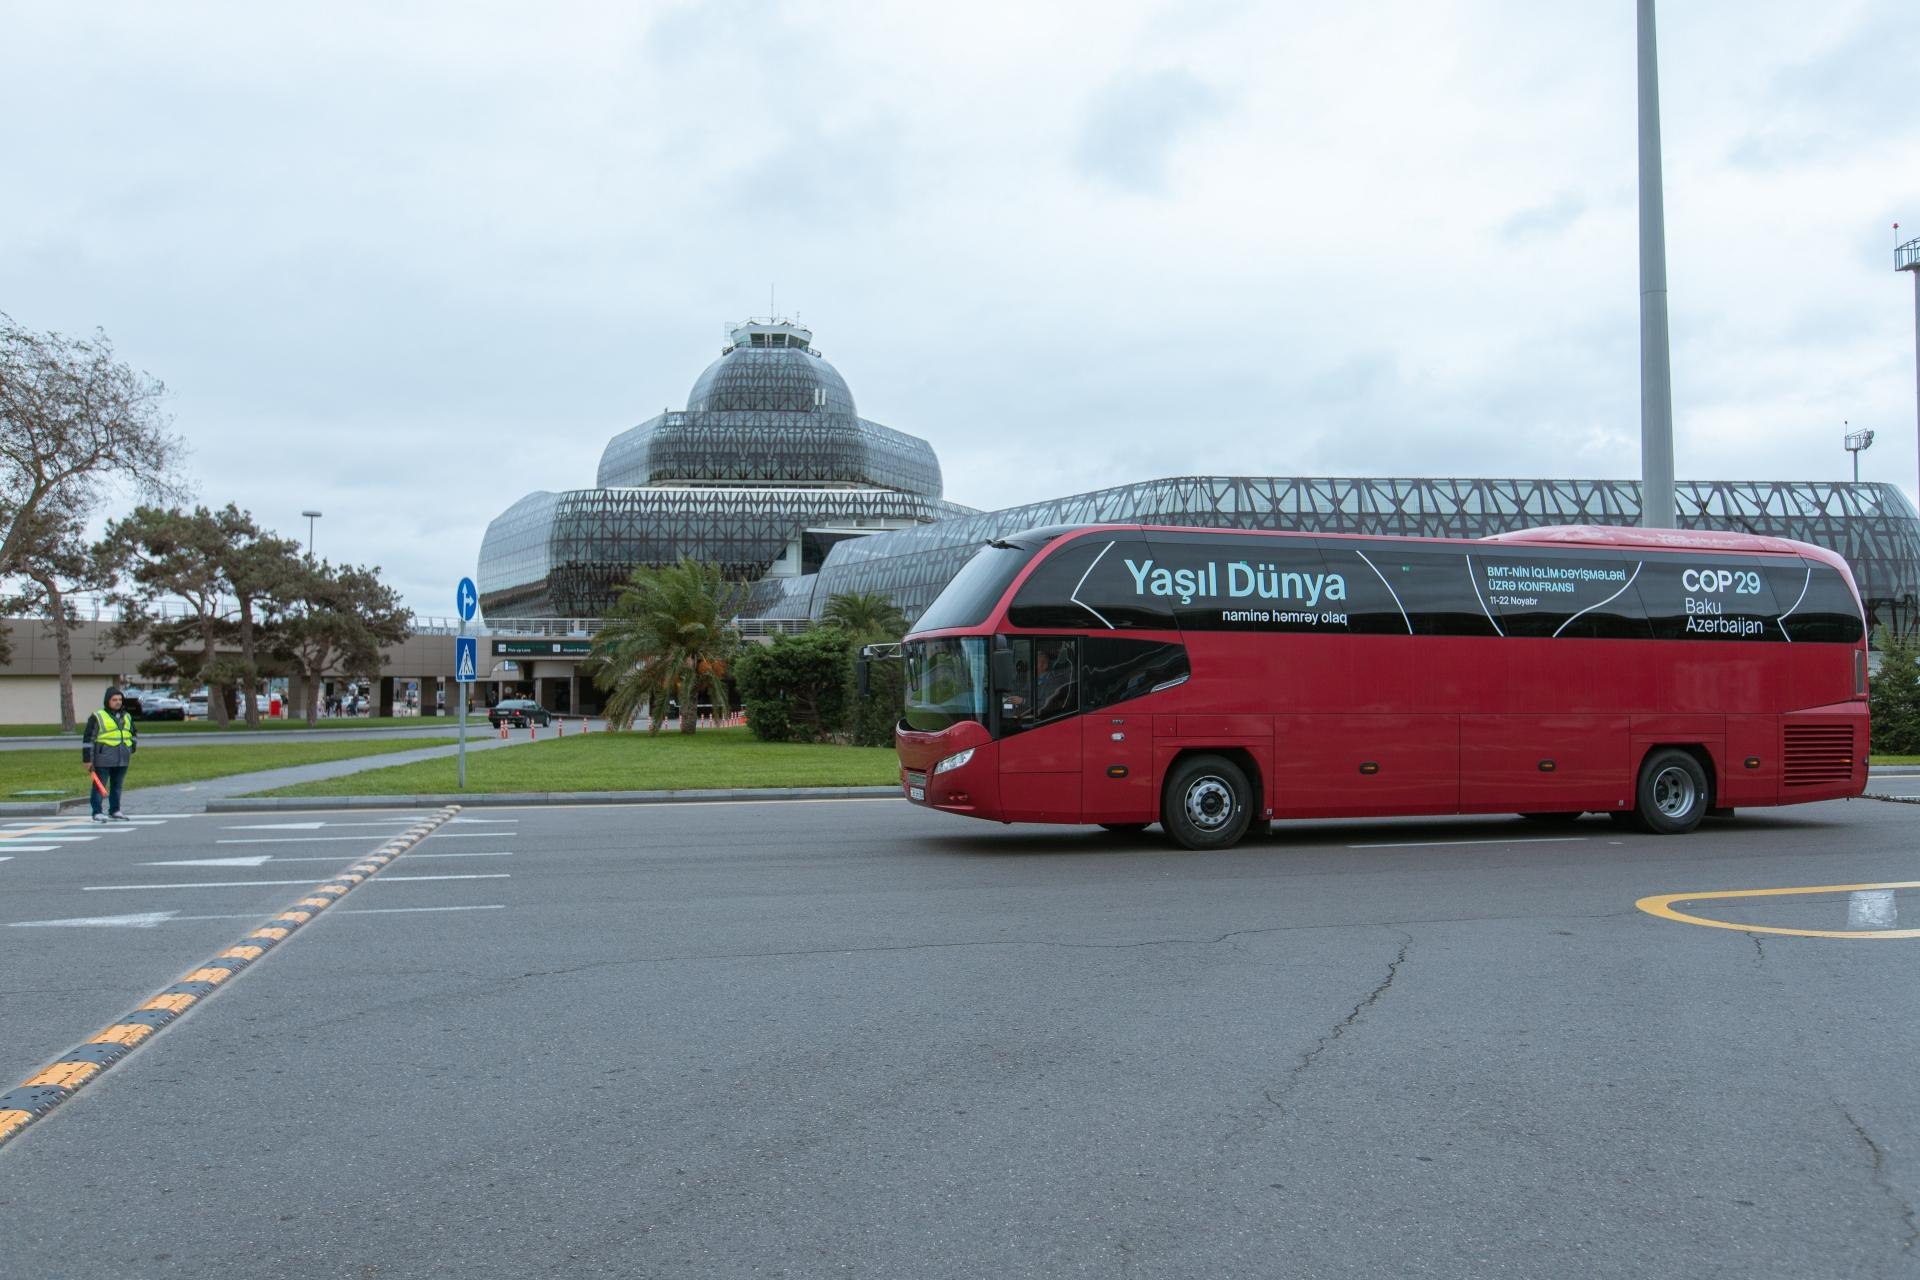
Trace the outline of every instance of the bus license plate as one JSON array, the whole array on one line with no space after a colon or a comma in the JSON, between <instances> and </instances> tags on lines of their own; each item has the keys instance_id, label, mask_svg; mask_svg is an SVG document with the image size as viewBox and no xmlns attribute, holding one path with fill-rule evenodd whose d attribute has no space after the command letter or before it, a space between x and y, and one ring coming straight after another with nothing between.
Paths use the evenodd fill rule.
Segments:
<instances>
[{"instance_id":1,"label":"bus license plate","mask_svg":"<svg viewBox=\"0 0 1920 1280\"><path fill-rule=\"evenodd\" d=\"M910 800L924 802L925 798L925 791L924 787L916 786L911 786L908 793Z\"/></svg>"}]
</instances>

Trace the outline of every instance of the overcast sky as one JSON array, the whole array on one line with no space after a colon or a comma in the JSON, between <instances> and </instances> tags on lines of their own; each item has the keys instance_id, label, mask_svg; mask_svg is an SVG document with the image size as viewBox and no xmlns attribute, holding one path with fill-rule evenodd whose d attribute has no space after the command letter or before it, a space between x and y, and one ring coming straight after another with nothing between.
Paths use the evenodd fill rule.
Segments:
<instances>
[{"instance_id":1,"label":"overcast sky","mask_svg":"<svg viewBox=\"0 0 1920 1280\"><path fill-rule=\"evenodd\" d=\"M202 500L237 502L283 533L305 535L302 507L320 508L319 553L381 566L421 613L446 615L488 520L527 491L590 486L606 438L684 398L734 318L797 309L869 418L929 439L943 460L949 498L985 509L1175 473L1638 476L1638 325L1633 4L1543 3L780 5L0 5L0 103L11 126L0 172L0 309L33 328L107 331L129 361L165 379ZM1892 272L1893 221L1920 235L1920 31L1910 2L1702 2L1662 8L1661 49L1677 454L1680 478L1845 478L1842 420L1880 432L1862 475L1915 489L1913 286Z\"/></svg>"}]
</instances>

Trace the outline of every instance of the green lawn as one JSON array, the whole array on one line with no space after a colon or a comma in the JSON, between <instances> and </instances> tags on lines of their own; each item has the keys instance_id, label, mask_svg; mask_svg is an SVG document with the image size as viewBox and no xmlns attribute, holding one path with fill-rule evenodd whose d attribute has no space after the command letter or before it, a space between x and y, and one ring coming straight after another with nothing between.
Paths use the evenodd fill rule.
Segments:
<instances>
[{"instance_id":1,"label":"green lawn","mask_svg":"<svg viewBox=\"0 0 1920 1280\"><path fill-rule=\"evenodd\" d=\"M448 746L447 739L392 738L388 739L327 742L228 743L173 747L137 752L124 784L129 789L186 783L266 769L325 762L420 748ZM91 784L76 748L53 748L0 752L0 801L52 800L84 796ZM59 795L22 795L34 791L56 791Z\"/></svg>"},{"instance_id":2,"label":"green lawn","mask_svg":"<svg viewBox=\"0 0 1920 1280\"><path fill-rule=\"evenodd\" d=\"M689 737L670 731L653 738L643 733L587 734L493 749L468 755L468 792L541 792L714 789L773 787L887 785L898 781L898 761L893 749L759 742L745 729L701 730ZM457 789L456 762L450 758L365 771L337 779L297 785L263 793L276 796L391 795L452 792Z\"/></svg>"},{"instance_id":3,"label":"green lawn","mask_svg":"<svg viewBox=\"0 0 1920 1280\"><path fill-rule=\"evenodd\" d=\"M457 719L453 717L346 717L320 718L312 728L317 729L419 728L454 725ZM192 734L218 731L219 727L208 721L136 721L139 734ZM22 737L58 735L62 732L58 724L0 724L0 737ZM303 719L288 720L262 720L260 732L309 729ZM227 727L227 731L248 731L244 721L236 720ZM469 721L470 727L477 716L470 710ZM74 735L77 740L80 730L76 729ZM477 718L484 722L482 713Z\"/></svg>"},{"instance_id":4,"label":"green lawn","mask_svg":"<svg viewBox=\"0 0 1920 1280\"><path fill-rule=\"evenodd\" d=\"M1920 755L1894 755L1870 754L1870 764L1875 765L1913 765L1920 764Z\"/></svg>"}]
</instances>

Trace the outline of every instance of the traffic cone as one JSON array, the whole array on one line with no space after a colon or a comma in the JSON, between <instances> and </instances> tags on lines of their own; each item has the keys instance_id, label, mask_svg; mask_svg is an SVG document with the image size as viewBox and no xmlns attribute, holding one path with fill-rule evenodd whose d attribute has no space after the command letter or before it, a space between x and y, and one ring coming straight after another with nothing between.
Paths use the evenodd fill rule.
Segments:
<instances>
[{"instance_id":1,"label":"traffic cone","mask_svg":"<svg viewBox=\"0 0 1920 1280\"><path fill-rule=\"evenodd\" d=\"M563 738L567 736L567 718L564 716L560 716L560 731L553 736Z\"/></svg>"},{"instance_id":2,"label":"traffic cone","mask_svg":"<svg viewBox=\"0 0 1920 1280\"><path fill-rule=\"evenodd\" d=\"M530 718L529 721L530 741L537 741L537 731L538 723Z\"/></svg>"},{"instance_id":3,"label":"traffic cone","mask_svg":"<svg viewBox=\"0 0 1920 1280\"><path fill-rule=\"evenodd\" d=\"M501 740L508 740L508 729L506 720L502 719L499 726L499 736Z\"/></svg>"}]
</instances>

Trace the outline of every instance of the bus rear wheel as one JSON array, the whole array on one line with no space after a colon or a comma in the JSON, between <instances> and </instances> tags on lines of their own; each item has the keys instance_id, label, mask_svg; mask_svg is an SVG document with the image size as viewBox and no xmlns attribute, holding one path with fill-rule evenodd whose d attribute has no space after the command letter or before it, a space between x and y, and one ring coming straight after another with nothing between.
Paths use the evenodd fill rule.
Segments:
<instances>
[{"instance_id":1,"label":"bus rear wheel","mask_svg":"<svg viewBox=\"0 0 1920 1280\"><path fill-rule=\"evenodd\" d=\"M1636 794L1635 816L1641 829L1657 834L1681 834L1694 830L1706 815L1710 799L1705 771L1696 758L1687 752L1675 749L1666 749L1651 753L1640 770Z\"/></svg>"},{"instance_id":2,"label":"bus rear wheel","mask_svg":"<svg viewBox=\"0 0 1920 1280\"><path fill-rule=\"evenodd\" d=\"M1244 772L1232 761L1217 755L1200 755L1183 758L1168 777L1163 793L1162 826L1178 845L1189 850L1210 850L1231 847L1243 837L1249 824L1251 788Z\"/></svg>"}]
</instances>

